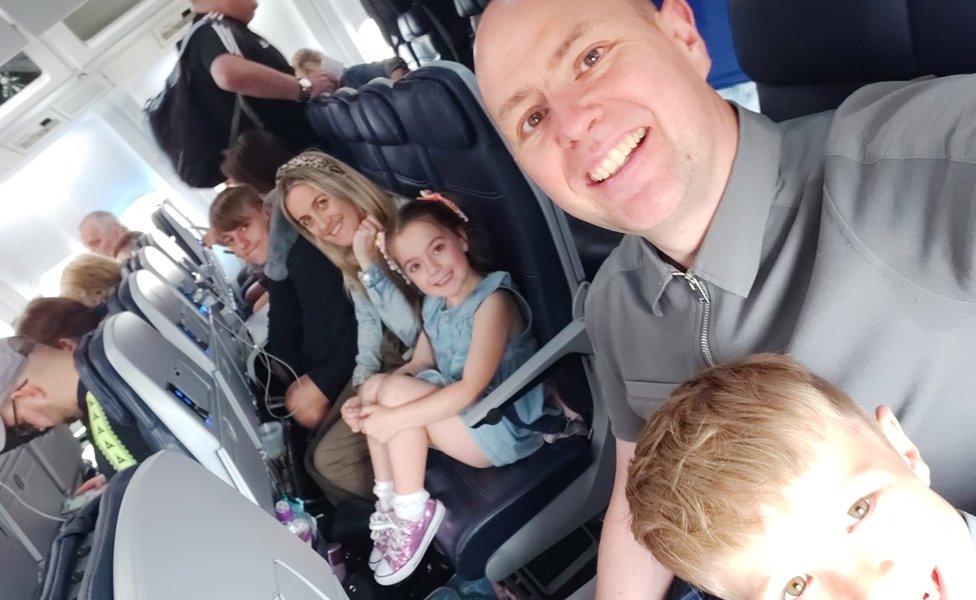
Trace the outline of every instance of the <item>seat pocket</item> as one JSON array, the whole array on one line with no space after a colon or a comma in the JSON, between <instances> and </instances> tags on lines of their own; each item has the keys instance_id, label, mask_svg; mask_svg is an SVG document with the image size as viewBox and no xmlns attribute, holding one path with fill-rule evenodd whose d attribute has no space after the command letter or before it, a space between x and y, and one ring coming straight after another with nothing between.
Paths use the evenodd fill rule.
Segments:
<instances>
[{"instance_id":1,"label":"seat pocket","mask_svg":"<svg viewBox=\"0 0 976 600\"><path fill-rule=\"evenodd\" d=\"M668 398L671 393L681 383L629 380L625 380L625 387L628 399L628 403L637 414L646 419L658 409Z\"/></svg>"}]
</instances>

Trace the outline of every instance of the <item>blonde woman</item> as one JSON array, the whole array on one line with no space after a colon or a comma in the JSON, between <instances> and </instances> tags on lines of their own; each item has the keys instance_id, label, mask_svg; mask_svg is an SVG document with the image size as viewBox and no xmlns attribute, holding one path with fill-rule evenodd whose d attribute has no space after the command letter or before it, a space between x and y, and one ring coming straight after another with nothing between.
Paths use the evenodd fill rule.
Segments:
<instances>
[{"instance_id":1,"label":"blonde woman","mask_svg":"<svg viewBox=\"0 0 976 600\"><path fill-rule=\"evenodd\" d=\"M76 300L89 307L93 307L103 303L121 282L121 265L115 260L95 254L82 254L66 265L62 272L61 279L61 296Z\"/></svg>"},{"instance_id":2,"label":"blonde woman","mask_svg":"<svg viewBox=\"0 0 976 600\"><path fill-rule=\"evenodd\" d=\"M396 209L394 197L348 165L322 152L308 151L294 158L278 170L278 184L284 216L341 271L345 288L352 298L357 322L357 355L352 384L355 389L371 376L393 366L388 348L384 343L385 330L409 348L414 346L420 331L419 318L415 305L381 266L381 257L375 243L376 236L394 217Z\"/></svg>"}]
</instances>

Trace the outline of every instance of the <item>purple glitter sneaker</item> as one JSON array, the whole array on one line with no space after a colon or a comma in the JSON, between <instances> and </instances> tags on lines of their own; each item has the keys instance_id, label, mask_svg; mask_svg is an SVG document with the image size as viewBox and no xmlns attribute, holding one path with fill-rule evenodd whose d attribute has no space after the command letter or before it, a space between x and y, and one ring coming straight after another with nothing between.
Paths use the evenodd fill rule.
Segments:
<instances>
[{"instance_id":1,"label":"purple glitter sneaker","mask_svg":"<svg viewBox=\"0 0 976 600\"><path fill-rule=\"evenodd\" d=\"M381 585L387 586L397 584L410 576L419 564L443 520L445 512L443 504L431 497L426 501L423 514L419 520L412 522L400 519L393 515L392 519L397 528L390 530L389 543L385 554L375 571L375 580Z\"/></svg>"},{"instance_id":2,"label":"purple glitter sneaker","mask_svg":"<svg viewBox=\"0 0 976 600\"><path fill-rule=\"evenodd\" d=\"M393 514L393 510L383 510L378 501L375 506L376 510L371 514L369 522L370 536L374 544L368 559L368 565L371 570L375 571L385 555L389 544L389 538L392 530L398 526L392 520Z\"/></svg>"}]
</instances>

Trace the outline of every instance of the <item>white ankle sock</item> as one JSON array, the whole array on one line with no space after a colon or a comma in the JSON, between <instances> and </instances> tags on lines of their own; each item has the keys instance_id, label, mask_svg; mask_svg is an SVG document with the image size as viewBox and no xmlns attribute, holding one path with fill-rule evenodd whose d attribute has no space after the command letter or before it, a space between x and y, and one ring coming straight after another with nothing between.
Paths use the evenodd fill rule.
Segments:
<instances>
[{"instance_id":1,"label":"white ankle sock","mask_svg":"<svg viewBox=\"0 0 976 600\"><path fill-rule=\"evenodd\" d=\"M376 496L381 509L387 511L392 510L393 504L394 492L393 481L380 481L376 480L373 488L373 492Z\"/></svg>"},{"instance_id":2,"label":"white ankle sock","mask_svg":"<svg viewBox=\"0 0 976 600\"><path fill-rule=\"evenodd\" d=\"M412 493L403 495L395 494L393 498L393 508L394 512L398 518L409 521L414 522L420 519L423 514L426 501L431 497L425 489Z\"/></svg>"}]
</instances>

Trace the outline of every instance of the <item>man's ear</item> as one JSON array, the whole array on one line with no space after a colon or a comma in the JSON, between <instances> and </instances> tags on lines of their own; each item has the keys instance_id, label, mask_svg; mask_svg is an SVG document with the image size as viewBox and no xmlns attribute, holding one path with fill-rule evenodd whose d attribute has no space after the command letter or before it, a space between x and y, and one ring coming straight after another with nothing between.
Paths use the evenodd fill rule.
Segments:
<instances>
[{"instance_id":1,"label":"man's ear","mask_svg":"<svg viewBox=\"0 0 976 600\"><path fill-rule=\"evenodd\" d=\"M930 486L930 469L921 457L917 447L904 432L898 420L888 406L881 405L876 408L875 415L878 424L884 437L909 467L923 482L926 486Z\"/></svg>"},{"instance_id":2,"label":"man's ear","mask_svg":"<svg viewBox=\"0 0 976 600\"><path fill-rule=\"evenodd\" d=\"M711 67L711 61L704 41L697 29L693 12L687 0L664 0L656 16L660 29L679 49L689 60L704 80L707 76Z\"/></svg>"},{"instance_id":3,"label":"man's ear","mask_svg":"<svg viewBox=\"0 0 976 600\"><path fill-rule=\"evenodd\" d=\"M77 347L77 343L75 340L68 338L61 338L58 343L58 348L64 350L69 350L74 352Z\"/></svg>"}]
</instances>

